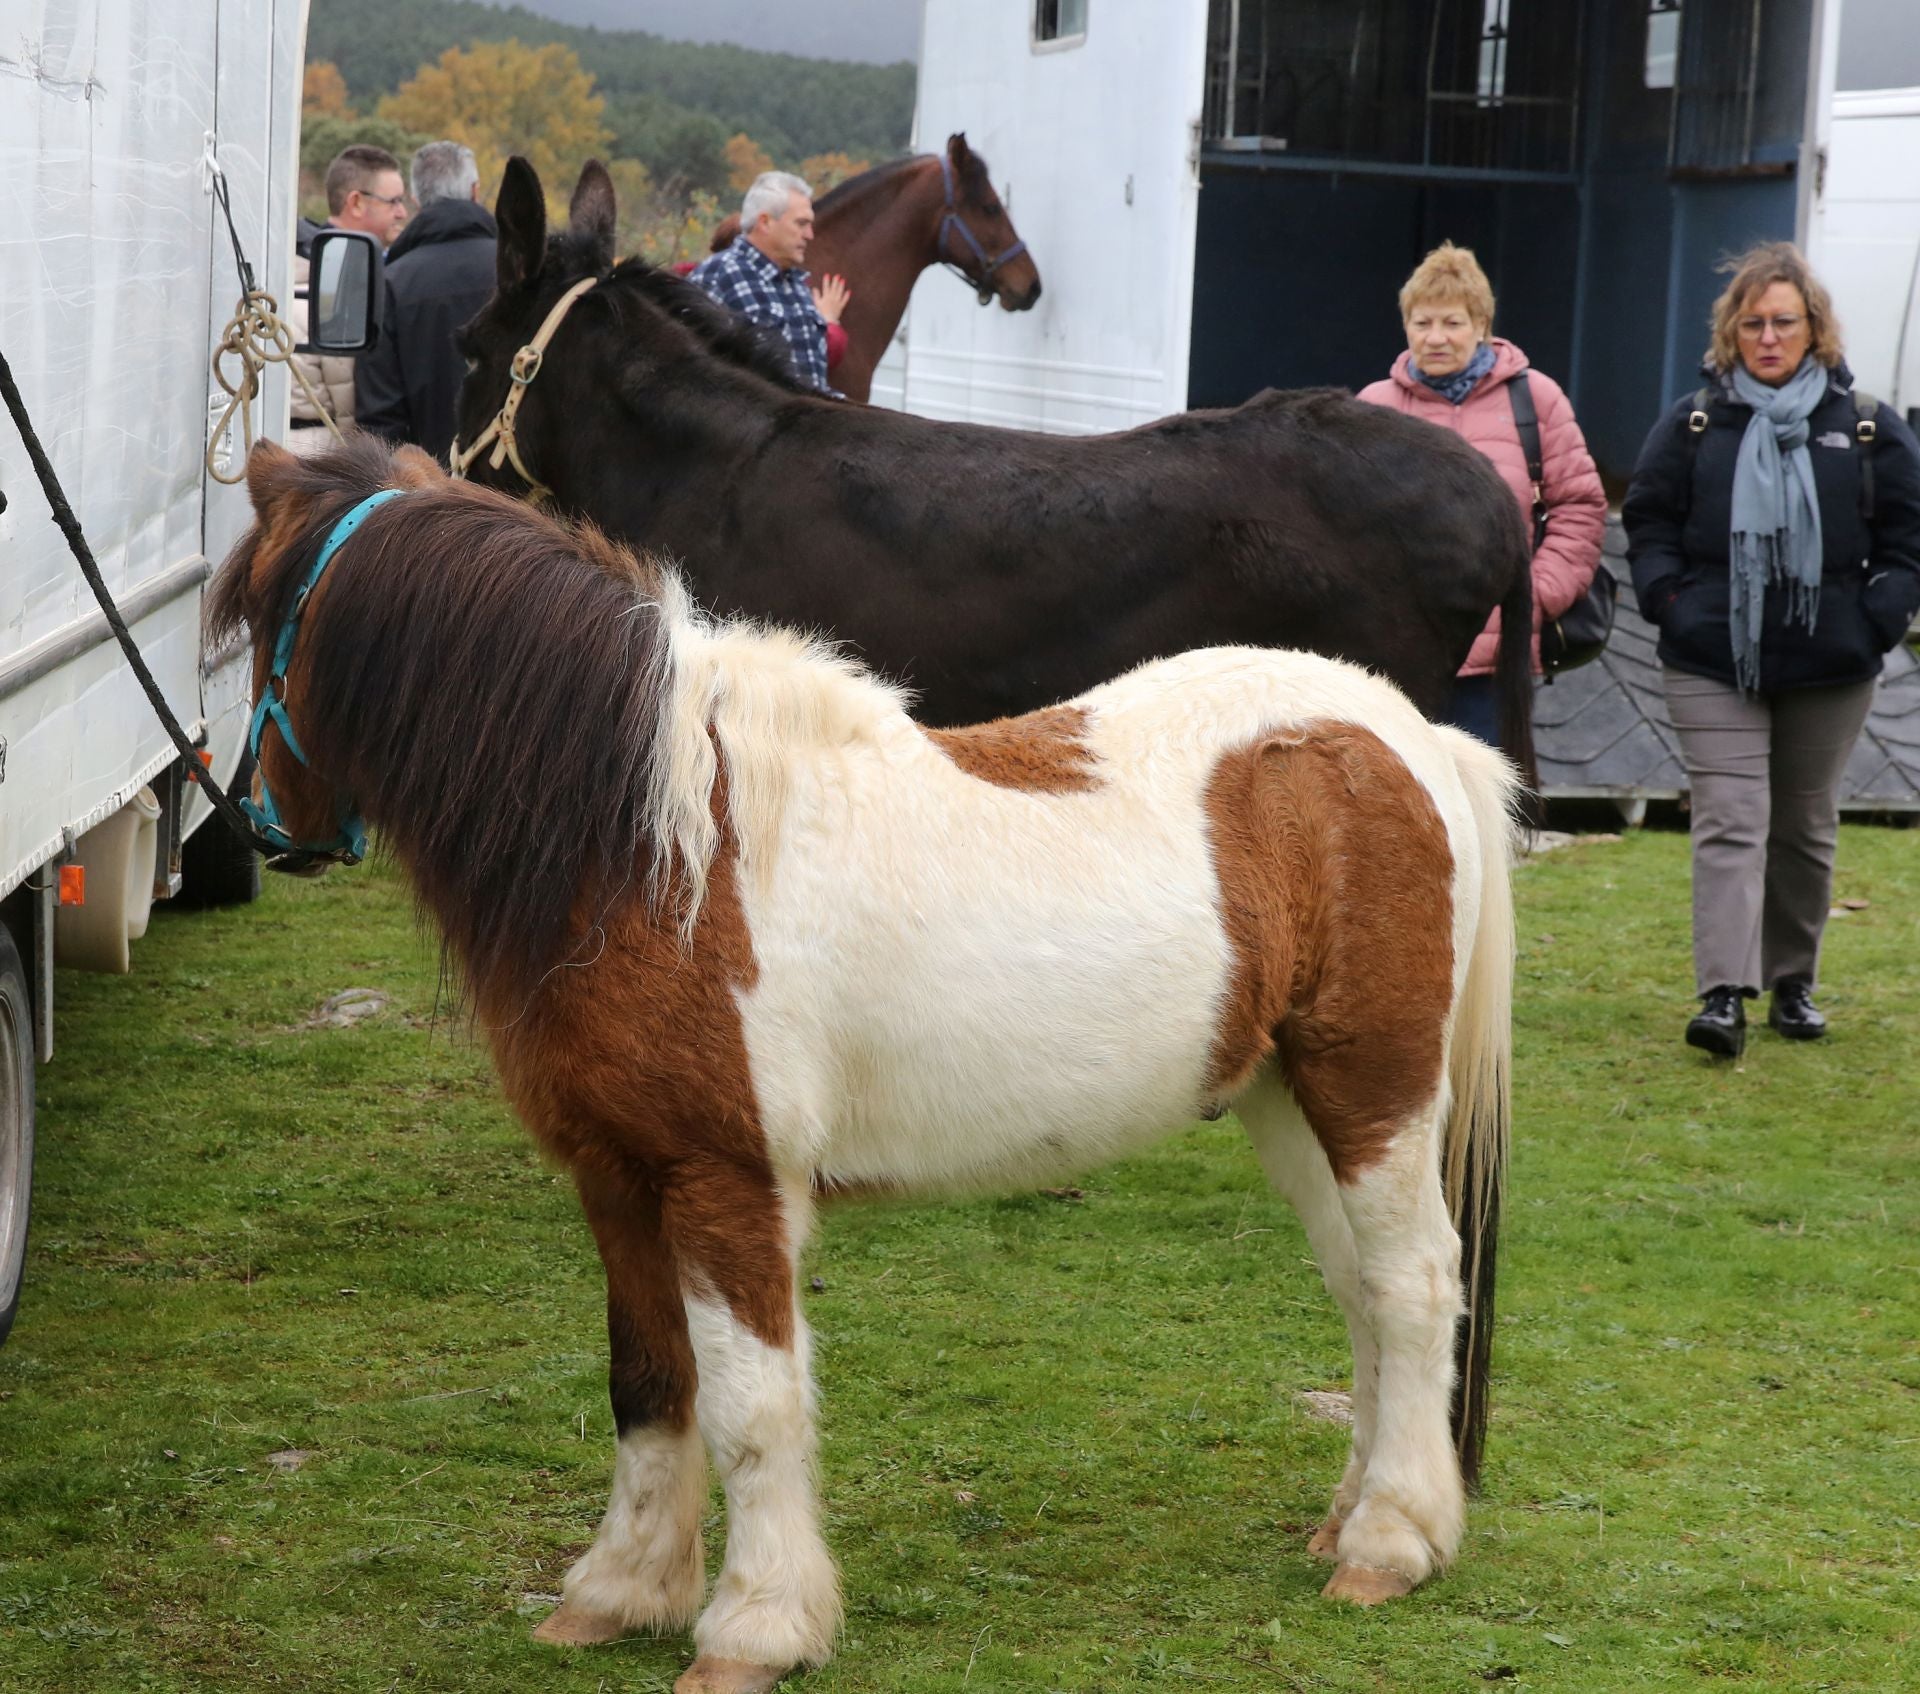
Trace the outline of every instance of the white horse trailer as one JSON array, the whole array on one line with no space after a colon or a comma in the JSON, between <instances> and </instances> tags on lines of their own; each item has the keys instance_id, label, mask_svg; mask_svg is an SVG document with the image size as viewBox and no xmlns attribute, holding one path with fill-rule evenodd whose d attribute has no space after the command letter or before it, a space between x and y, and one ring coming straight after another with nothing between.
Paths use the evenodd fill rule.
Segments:
<instances>
[{"instance_id":1,"label":"white horse trailer","mask_svg":"<svg viewBox=\"0 0 1920 1694\"><path fill-rule=\"evenodd\" d=\"M306 0L0 0L0 348L113 595L178 719L207 750L214 775L228 781L243 757L248 679L241 652L204 655L200 603L211 570L251 520L247 492L208 475L209 428L227 397L213 386L209 357L241 294L232 241L212 193L212 163L225 170L236 229L262 289L289 301ZM184 891L215 899L249 899L258 886L256 860L209 814L112 636L49 510L12 422L0 414L0 1057L0 1337L17 1304L30 1190L35 1065L52 1057L54 964L123 972L155 897ZM255 435L283 433L287 410L284 366L270 366L252 421ZM240 430L230 425L213 445L215 464L238 466Z\"/></svg>"},{"instance_id":2,"label":"white horse trailer","mask_svg":"<svg viewBox=\"0 0 1920 1694\"><path fill-rule=\"evenodd\" d=\"M1841 92L1833 95L1819 231L1812 256L1832 292L1845 334L1848 359L1860 387L1905 411L1920 405L1920 87Z\"/></svg>"}]
</instances>

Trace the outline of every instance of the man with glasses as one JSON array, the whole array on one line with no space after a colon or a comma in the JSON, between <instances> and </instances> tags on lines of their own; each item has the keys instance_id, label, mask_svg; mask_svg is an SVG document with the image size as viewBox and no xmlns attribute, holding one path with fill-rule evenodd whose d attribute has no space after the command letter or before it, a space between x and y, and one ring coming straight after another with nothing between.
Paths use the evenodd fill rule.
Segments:
<instances>
[{"instance_id":1,"label":"man with glasses","mask_svg":"<svg viewBox=\"0 0 1920 1694\"><path fill-rule=\"evenodd\" d=\"M357 143L342 150L329 165L324 179L329 210L328 227L360 231L373 235L385 248L393 243L408 220L408 202L398 160L384 148ZM351 356L295 354L293 360L322 399L336 423L350 421L355 417L354 360ZM317 409L297 380L291 398L291 446L298 452L322 452L333 439ZM309 247L318 227L301 220L295 265L296 331L304 326Z\"/></svg>"}]
</instances>

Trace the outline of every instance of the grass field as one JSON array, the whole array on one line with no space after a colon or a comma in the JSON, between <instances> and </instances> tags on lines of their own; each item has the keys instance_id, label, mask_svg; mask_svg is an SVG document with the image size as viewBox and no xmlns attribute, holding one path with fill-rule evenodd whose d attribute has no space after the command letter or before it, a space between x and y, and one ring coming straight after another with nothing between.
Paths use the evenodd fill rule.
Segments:
<instances>
[{"instance_id":1,"label":"grass field","mask_svg":"<svg viewBox=\"0 0 1920 1694\"><path fill-rule=\"evenodd\" d=\"M840 1657L794 1687L816 1694L879 1690L1920 1688L1920 1160L1920 835L1847 828L1838 895L1864 903L1828 931L1830 1042L1806 1049L1758 1033L1740 1065L1714 1068L1678 1042L1688 1003L1685 840L1653 832L1560 850L1521 871L1518 1112L1487 1485L1457 1567L1397 1606L1361 1614L1319 1600L1326 1569L1303 1554L1344 1457L1344 1431L1310 1416L1300 1392L1345 1385L1345 1341L1290 1215L1269 1196L1232 1122L1194 1128L1152 1156L1087 1175L1081 1194L836 1211L810 1251L829 1531L849 1592ZM683 1639L556 1653L527 1638L603 1507L611 1462L599 1267L567 1182L542 1166L493 1093L483 1052L436 1014L437 964L391 874L368 869L271 887L247 912L157 915L130 979L62 977L58 1057L42 1072L35 1230L19 1327L0 1355L0 1690L664 1691L689 1657ZM321 1000L351 986L385 990L389 1009L351 1029L307 1026Z\"/></svg>"}]
</instances>

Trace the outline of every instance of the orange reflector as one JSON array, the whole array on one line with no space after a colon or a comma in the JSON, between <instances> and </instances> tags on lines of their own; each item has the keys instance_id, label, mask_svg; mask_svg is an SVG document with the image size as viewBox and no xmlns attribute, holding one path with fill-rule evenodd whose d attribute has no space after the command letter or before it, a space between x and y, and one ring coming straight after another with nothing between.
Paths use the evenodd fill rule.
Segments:
<instances>
[{"instance_id":1,"label":"orange reflector","mask_svg":"<svg viewBox=\"0 0 1920 1694\"><path fill-rule=\"evenodd\" d=\"M198 758L202 766L210 769L212 760L212 754L210 749L199 749Z\"/></svg>"},{"instance_id":2,"label":"orange reflector","mask_svg":"<svg viewBox=\"0 0 1920 1694\"><path fill-rule=\"evenodd\" d=\"M85 866L76 864L59 867L59 904L63 906L81 906L85 904Z\"/></svg>"}]
</instances>

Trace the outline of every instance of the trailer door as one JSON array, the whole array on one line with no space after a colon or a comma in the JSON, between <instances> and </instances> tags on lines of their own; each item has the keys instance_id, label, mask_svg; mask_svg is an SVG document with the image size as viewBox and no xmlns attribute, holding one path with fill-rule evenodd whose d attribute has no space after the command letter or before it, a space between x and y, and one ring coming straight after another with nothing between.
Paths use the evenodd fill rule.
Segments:
<instances>
[{"instance_id":1,"label":"trailer door","mask_svg":"<svg viewBox=\"0 0 1920 1694\"><path fill-rule=\"evenodd\" d=\"M943 270L924 273L912 299L905 351L905 409L929 416L1067 433L1104 432L1133 426L1185 408L1198 182L1197 153L1207 22L1206 0L926 0L917 120L919 150L937 152L958 131L986 161L1041 272L1043 297L1025 314L980 307L972 291Z\"/></svg>"}]
</instances>

